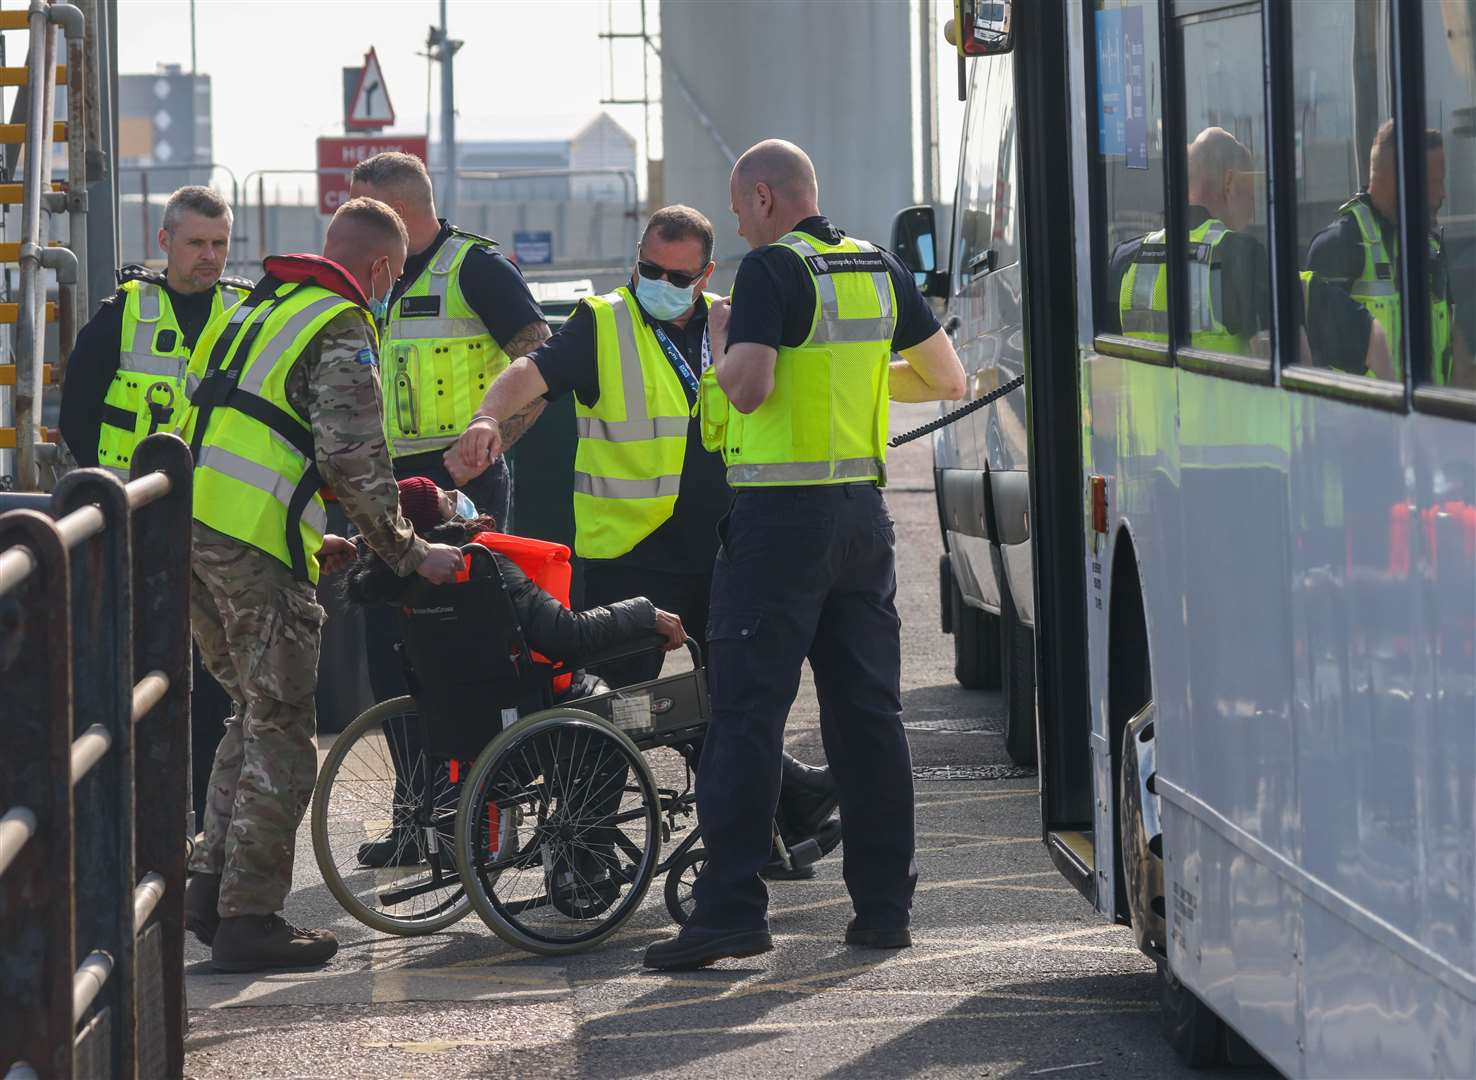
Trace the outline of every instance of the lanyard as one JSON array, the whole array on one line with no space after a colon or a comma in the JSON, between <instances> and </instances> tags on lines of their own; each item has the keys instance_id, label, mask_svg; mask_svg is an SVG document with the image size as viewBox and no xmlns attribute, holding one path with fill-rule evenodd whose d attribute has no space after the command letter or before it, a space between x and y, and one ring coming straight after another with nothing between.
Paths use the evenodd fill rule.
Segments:
<instances>
[{"instance_id":1,"label":"lanyard","mask_svg":"<svg viewBox=\"0 0 1476 1080\"><path fill-rule=\"evenodd\" d=\"M695 400L698 393L698 380L682 353L659 325L653 325L652 330L672 366L681 379L689 394Z\"/></svg>"}]
</instances>

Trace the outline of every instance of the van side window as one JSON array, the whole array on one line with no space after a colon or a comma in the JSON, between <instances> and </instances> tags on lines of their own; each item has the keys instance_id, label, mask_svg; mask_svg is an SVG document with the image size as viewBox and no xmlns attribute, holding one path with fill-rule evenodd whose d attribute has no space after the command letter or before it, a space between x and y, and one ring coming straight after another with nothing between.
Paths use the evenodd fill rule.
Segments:
<instances>
[{"instance_id":1,"label":"van side window","mask_svg":"<svg viewBox=\"0 0 1476 1080\"><path fill-rule=\"evenodd\" d=\"M1397 269L1399 219L1390 63L1390 13L1388 0L1329 0L1313 10L1291 5L1297 190L1296 219L1302 302L1298 337L1301 363L1391 381L1403 381L1396 331L1404 304Z\"/></svg>"},{"instance_id":2,"label":"van side window","mask_svg":"<svg viewBox=\"0 0 1476 1080\"><path fill-rule=\"evenodd\" d=\"M1125 277L1144 242L1164 229L1164 178L1163 165L1160 38L1158 4L1113 0L1094 0L1088 32L1090 56L1095 68L1096 139L1093 164L1102 210L1094 229L1098 265L1106 271L1095 291L1097 332L1141 336L1142 328L1124 328L1122 299Z\"/></svg>"},{"instance_id":3,"label":"van side window","mask_svg":"<svg viewBox=\"0 0 1476 1080\"><path fill-rule=\"evenodd\" d=\"M1185 256L1178 262L1181 345L1212 352L1269 359L1271 355L1270 263L1267 246L1266 125L1263 64L1251 62L1262 55L1263 30L1259 5L1178 16L1174 28L1182 54L1184 146L1175 148L1181 174L1180 241ZM1142 245L1123 289L1122 310L1126 333L1166 342L1168 333L1164 259L1167 249L1160 232Z\"/></svg>"},{"instance_id":4,"label":"van side window","mask_svg":"<svg viewBox=\"0 0 1476 1080\"><path fill-rule=\"evenodd\" d=\"M1000 143L1000 117L1013 95L1013 80L1007 57L993 57L974 61L980 65L970 99L958 198L959 234L958 285L964 288L974 277L998 265L994 241L997 159Z\"/></svg>"},{"instance_id":5,"label":"van side window","mask_svg":"<svg viewBox=\"0 0 1476 1080\"><path fill-rule=\"evenodd\" d=\"M1433 384L1476 390L1476 268L1472 226L1476 221L1476 71L1470 9L1466 7L1464 27L1458 5L1425 2L1423 9L1425 104L1427 163L1427 198L1432 220L1430 265L1431 360L1426 381Z\"/></svg>"}]
</instances>

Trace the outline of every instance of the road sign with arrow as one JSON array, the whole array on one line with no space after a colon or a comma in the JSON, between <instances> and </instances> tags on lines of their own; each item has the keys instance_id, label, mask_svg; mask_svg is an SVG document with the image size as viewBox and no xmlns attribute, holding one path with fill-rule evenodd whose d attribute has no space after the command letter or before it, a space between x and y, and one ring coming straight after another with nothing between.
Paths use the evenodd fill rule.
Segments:
<instances>
[{"instance_id":1,"label":"road sign with arrow","mask_svg":"<svg viewBox=\"0 0 1476 1080\"><path fill-rule=\"evenodd\" d=\"M372 46L365 56L364 65L358 69L345 69L346 76L352 72L357 75L352 91L346 98L345 129L350 130L378 130L394 124L395 115L375 50Z\"/></svg>"}]
</instances>

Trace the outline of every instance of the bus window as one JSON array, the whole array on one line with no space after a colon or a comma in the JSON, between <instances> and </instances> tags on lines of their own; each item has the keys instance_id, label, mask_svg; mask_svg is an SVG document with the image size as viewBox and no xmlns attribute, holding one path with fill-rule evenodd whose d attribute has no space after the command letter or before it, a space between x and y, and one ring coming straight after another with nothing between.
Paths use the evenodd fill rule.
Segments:
<instances>
[{"instance_id":1,"label":"bus window","mask_svg":"<svg viewBox=\"0 0 1476 1080\"><path fill-rule=\"evenodd\" d=\"M1300 361L1318 366L1393 381L1402 380L1398 333L1403 305L1398 263L1397 163L1390 92L1390 14L1388 0L1328 0L1315 6L1292 5L1298 241L1303 249Z\"/></svg>"},{"instance_id":2,"label":"bus window","mask_svg":"<svg viewBox=\"0 0 1476 1080\"><path fill-rule=\"evenodd\" d=\"M1269 256L1266 248L1265 119L1260 5L1241 7L1178 18L1176 28L1182 52L1184 119L1187 145L1180 151L1185 201L1182 223L1187 235L1180 303L1183 309L1183 345L1214 352L1270 358ZM1146 245L1132 273L1131 304L1135 319L1166 316L1164 244Z\"/></svg>"},{"instance_id":3,"label":"bus window","mask_svg":"<svg viewBox=\"0 0 1476 1080\"><path fill-rule=\"evenodd\" d=\"M1431 132L1439 134L1438 147L1427 152L1428 200L1433 222L1431 280L1431 351L1433 363L1427 377L1433 384L1476 389L1476 248L1476 24L1472 6L1429 0L1424 5L1424 65L1426 122ZM1427 147L1436 142L1433 134L1427 136Z\"/></svg>"},{"instance_id":4,"label":"bus window","mask_svg":"<svg viewBox=\"0 0 1476 1080\"><path fill-rule=\"evenodd\" d=\"M1144 242L1164 228L1160 39L1158 4L1095 0L1089 35L1095 43L1097 137L1094 166L1102 203L1102 220L1093 237L1107 268L1106 282L1096 295L1097 331L1166 343L1167 334L1146 323L1123 326L1123 287L1126 276Z\"/></svg>"}]
</instances>

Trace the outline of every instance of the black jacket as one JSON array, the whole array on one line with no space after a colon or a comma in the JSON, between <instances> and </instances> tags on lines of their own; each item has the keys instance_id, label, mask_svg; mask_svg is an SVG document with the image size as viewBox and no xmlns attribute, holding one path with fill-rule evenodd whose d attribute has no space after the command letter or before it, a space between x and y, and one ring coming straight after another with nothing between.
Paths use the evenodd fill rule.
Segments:
<instances>
[{"instance_id":1,"label":"black jacket","mask_svg":"<svg viewBox=\"0 0 1476 1080\"><path fill-rule=\"evenodd\" d=\"M643 596L578 612L571 611L530 579L510 558L493 553L528 646L552 660L571 662L630 643L655 631L655 606ZM348 572L345 590L349 600L361 604L399 602L420 579L414 576L401 578L372 552L366 552ZM470 542L472 535L488 530L482 524L454 519L424 534L427 541L460 546Z\"/></svg>"}]
</instances>

